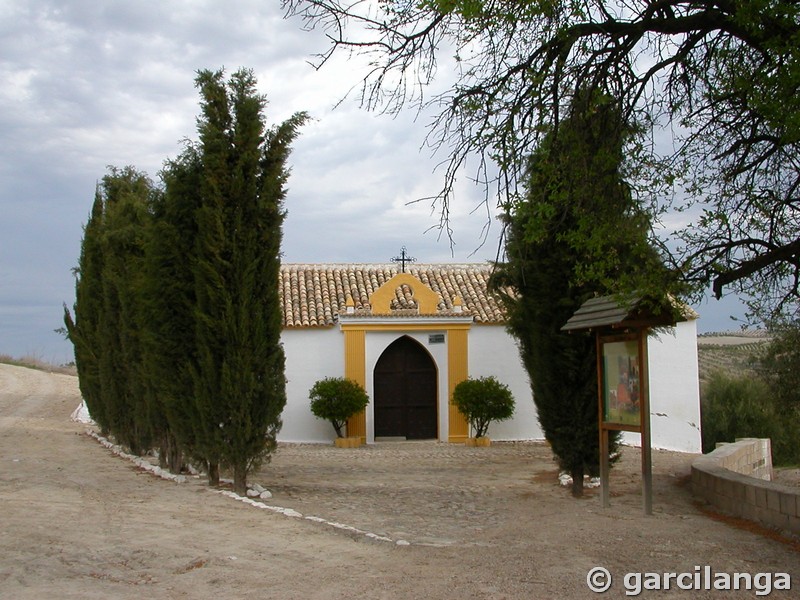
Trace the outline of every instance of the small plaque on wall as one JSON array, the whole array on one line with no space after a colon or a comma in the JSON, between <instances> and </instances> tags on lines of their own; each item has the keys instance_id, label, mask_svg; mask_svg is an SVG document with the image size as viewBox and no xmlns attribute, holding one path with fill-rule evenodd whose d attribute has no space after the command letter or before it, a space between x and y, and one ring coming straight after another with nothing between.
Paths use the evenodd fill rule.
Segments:
<instances>
[{"instance_id":1,"label":"small plaque on wall","mask_svg":"<svg viewBox=\"0 0 800 600\"><path fill-rule=\"evenodd\" d=\"M438 333L436 334L429 334L429 344L441 344L445 343L445 333Z\"/></svg>"}]
</instances>

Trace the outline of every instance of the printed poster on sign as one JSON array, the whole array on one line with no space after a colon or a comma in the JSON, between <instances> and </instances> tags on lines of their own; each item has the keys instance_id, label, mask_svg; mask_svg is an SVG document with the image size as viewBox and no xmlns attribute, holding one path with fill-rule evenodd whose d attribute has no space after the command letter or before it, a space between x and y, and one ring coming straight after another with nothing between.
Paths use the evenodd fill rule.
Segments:
<instances>
[{"instance_id":1,"label":"printed poster on sign","mask_svg":"<svg viewBox=\"0 0 800 600\"><path fill-rule=\"evenodd\" d=\"M607 342L602 345L603 351L603 420L608 423L639 427L641 423L640 390L640 370L638 348L638 343L636 339L620 341Z\"/></svg>"}]
</instances>

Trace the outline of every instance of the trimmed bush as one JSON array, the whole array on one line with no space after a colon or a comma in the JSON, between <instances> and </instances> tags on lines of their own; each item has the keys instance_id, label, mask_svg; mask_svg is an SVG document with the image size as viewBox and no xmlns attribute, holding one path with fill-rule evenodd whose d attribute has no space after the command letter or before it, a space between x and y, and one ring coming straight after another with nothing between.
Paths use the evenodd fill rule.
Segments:
<instances>
[{"instance_id":1,"label":"trimmed bush","mask_svg":"<svg viewBox=\"0 0 800 600\"><path fill-rule=\"evenodd\" d=\"M507 420L513 415L515 403L512 395L508 387L492 376L475 379L468 379L459 383L455 388L453 394L453 403L467 419L474 432L474 437L484 437L491 422Z\"/></svg>"},{"instance_id":2,"label":"trimmed bush","mask_svg":"<svg viewBox=\"0 0 800 600\"><path fill-rule=\"evenodd\" d=\"M366 392L357 382L344 378L334 378L330 377L316 382L309 392L312 413L317 417L331 422L339 438L344 437L343 430L348 419L363 410L369 402L369 398Z\"/></svg>"}]
</instances>

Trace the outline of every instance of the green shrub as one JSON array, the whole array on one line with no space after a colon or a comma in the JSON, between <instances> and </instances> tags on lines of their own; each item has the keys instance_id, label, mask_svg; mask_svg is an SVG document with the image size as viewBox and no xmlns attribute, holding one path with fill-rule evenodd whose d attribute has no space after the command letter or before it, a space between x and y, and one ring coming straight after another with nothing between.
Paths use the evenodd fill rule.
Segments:
<instances>
[{"instance_id":1,"label":"green shrub","mask_svg":"<svg viewBox=\"0 0 800 600\"><path fill-rule=\"evenodd\" d=\"M334 428L338 437L344 437L342 431L348 419L363 410L367 405L369 401L367 393L357 382L344 378L326 378L316 382L309 392L311 403L311 411L316 417L330 421Z\"/></svg>"},{"instance_id":2,"label":"green shrub","mask_svg":"<svg viewBox=\"0 0 800 600\"><path fill-rule=\"evenodd\" d=\"M468 379L459 383L455 388L453 394L453 403L467 419L473 429L475 437L484 437L491 421L500 421L509 419L513 414L515 403L512 395L508 387L492 376L475 379Z\"/></svg>"},{"instance_id":3,"label":"green shrub","mask_svg":"<svg viewBox=\"0 0 800 600\"><path fill-rule=\"evenodd\" d=\"M775 326L771 331L773 336L771 340L766 346L760 357L760 364L762 376L774 390L777 398L781 403L782 408L791 409L800 409L800 320Z\"/></svg>"},{"instance_id":4,"label":"green shrub","mask_svg":"<svg viewBox=\"0 0 800 600\"><path fill-rule=\"evenodd\" d=\"M800 448L794 439L800 422L796 411L783 410L769 385L760 378L733 377L717 371L711 375L701 394L702 442L704 454L713 451L718 442L732 442L737 438L755 437L771 439L773 463L777 465L795 464L800 461Z\"/></svg>"}]
</instances>

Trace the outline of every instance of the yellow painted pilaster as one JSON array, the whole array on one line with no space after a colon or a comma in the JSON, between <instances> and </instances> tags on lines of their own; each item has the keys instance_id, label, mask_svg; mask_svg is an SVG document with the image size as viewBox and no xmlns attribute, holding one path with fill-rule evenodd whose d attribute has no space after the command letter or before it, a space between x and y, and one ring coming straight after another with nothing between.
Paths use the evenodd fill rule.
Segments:
<instances>
[{"instance_id":1,"label":"yellow painted pilaster","mask_svg":"<svg viewBox=\"0 0 800 600\"><path fill-rule=\"evenodd\" d=\"M464 442L469 436L468 424L464 416L452 403L452 394L457 384L468 378L469 373L468 364L468 329L453 329L448 332L448 371L449 375L448 388L448 415L449 429L448 442Z\"/></svg>"},{"instance_id":2,"label":"yellow painted pilaster","mask_svg":"<svg viewBox=\"0 0 800 600\"><path fill-rule=\"evenodd\" d=\"M358 383L366 389L365 329L348 329L344 332L345 368L345 377ZM347 436L352 437L359 436L362 443L366 443L366 412L362 412L350 418L347 423Z\"/></svg>"},{"instance_id":3,"label":"yellow painted pilaster","mask_svg":"<svg viewBox=\"0 0 800 600\"><path fill-rule=\"evenodd\" d=\"M468 338L471 322L450 322L410 323L398 319L385 322L361 323L342 323L341 328L344 335L345 363L345 376L359 383L366 388L366 349L365 345L367 332L388 331L399 332L425 331L446 332L448 341L447 359L448 367L448 442L463 442L468 438L469 430L467 420L450 401L455 386L469 376L468 359ZM347 421L348 436L358 436L366 443L366 413L362 412Z\"/></svg>"}]
</instances>

